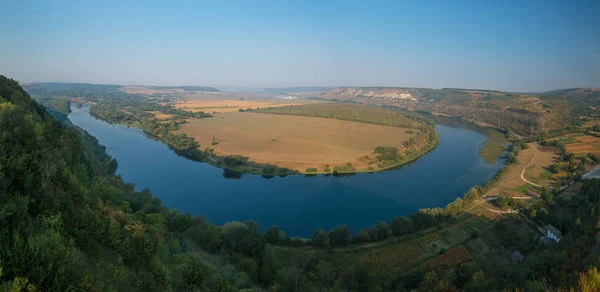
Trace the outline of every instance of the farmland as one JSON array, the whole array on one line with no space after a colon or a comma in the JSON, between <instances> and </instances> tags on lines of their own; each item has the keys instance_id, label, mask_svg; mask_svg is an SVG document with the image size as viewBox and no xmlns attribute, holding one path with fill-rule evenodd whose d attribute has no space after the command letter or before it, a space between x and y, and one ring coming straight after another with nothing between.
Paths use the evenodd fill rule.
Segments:
<instances>
[{"instance_id":1,"label":"farmland","mask_svg":"<svg viewBox=\"0 0 600 292\"><path fill-rule=\"evenodd\" d=\"M236 112L240 110L244 110L262 108L268 108L315 103L322 103L321 101L301 99L293 100L269 99L247 100L203 100L188 99L184 100L177 100L173 105L175 108L193 112L217 113L232 112Z\"/></svg>"},{"instance_id":2,"label":"farmland","mask_svg":"<svg viewBox=\"0 0 600 292\"><path fill-rule=\"evenodd\" d=\"M374 148L378 146L393 146L403 151L407 149L403 143L416 135L417 131L406 128L375 125L330 119L308 117L277 115L271 115L243 112L231 112L216 115L212 118L195 120L187 124L183 124L178 132L194 138L201 145L205 145L213 149L214 153L219 156L232 155L242 155L248 157L250 161L265 164L271 164L296 170L303 172L311 167L323 172L328 168L332 171L337 167L348 167L349 162L356 170L365 169L372 166Z\"/></svg>"},{"instance_id":3,"label":"farmland","mask_svg":"<svg viewBox=\"0 0 600 292\"><path fill-rule=\"evenodd\" d=\"M570 134L563 137L556 139L564 144L566 150L577 155L586 155L587 153L600 154L600 138L595 136L588 135L581 133L577 133L573 134Z\"/></svg>"}]
</instances>

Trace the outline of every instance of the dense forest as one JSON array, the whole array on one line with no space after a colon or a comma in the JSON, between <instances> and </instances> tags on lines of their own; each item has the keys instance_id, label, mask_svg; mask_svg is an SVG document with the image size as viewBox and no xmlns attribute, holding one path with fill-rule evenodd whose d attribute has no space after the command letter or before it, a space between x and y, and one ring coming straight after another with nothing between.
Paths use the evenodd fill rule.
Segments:
<instances>
[{"instance_id":1,"label":"dense forest","mask_svg":"<svg viewBox=\"0 0 600 292\"><path fill-rule=\"evenodd\" d=\"M559 197L556 191L541 190L543 199L523 208L522 214L508 216L480 234L471 235L497 238L497 244L491 247L503 252L518 250L526 256L524 261L508 261L499 255L449 267L416 267L408 274L393 274L369 268L370 263L352 259L350 253L336 253L337 247L401 238L421 230L442 228L475 202L488 186L476 187L444 208L426 209L407 217L397 217L389 223L382 222L353 234L347 226L340 226L328 231L318 229L310 240L292 239L275 225L260 235L257 222L231 222L219 227L199 218L165 208L148 190L138 192L115 174L117 163L96 140L80 129L58 121L24 91L16 82L0 75L0 268L0 290L25 291L140 291L400 291L416 289L420 291L485 291L522 288L527 291L542 291L573 288L579 291L594 291L600 284L598 244L600 180L584 180L579 196L569 198ZM553 224L565 233L558 244L541 245L526 226L538 221ZM514 157L525 144L514 143L510 150ZM395 151L382 148L377 151L384 159Z\"/></svg>"}]
</instances>

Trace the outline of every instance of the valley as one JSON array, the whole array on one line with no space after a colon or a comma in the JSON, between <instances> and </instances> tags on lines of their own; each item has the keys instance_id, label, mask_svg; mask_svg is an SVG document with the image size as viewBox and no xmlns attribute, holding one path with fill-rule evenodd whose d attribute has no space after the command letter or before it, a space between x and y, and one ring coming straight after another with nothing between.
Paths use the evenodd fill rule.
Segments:
<instances>
[{"instance_id":1,"label":"valley","mask_svg":"<svg viewBox=\"0 0 600 292\"><path fill-rule=\"evenodd\" d=\"M504 277L488 265L504 266L525 254L532 259L546 251L533 237L542 236L539 230L550 223L567 234L566 240L570 243L579 232L574 226L573 203L586 206L594 186L590 180L581 181L581 176L599 163L595 148L596 118L586 115L580 125L565 133L565 129L524 136L509 129L486 129L454 119L415 115L398 109L322 101L252 101L257 108L245 107L248 103L229 100L204 101L173 107L183 101L177 96L133 94L124 96L112 87L98 87L114 96L110 99L102 98L96 93L85 96L71 93L39 99L62 119L65 99L70 108L66 112L67 120L97 138L116 159L111 165L120 177L135 183L136 199L150 195L147 188L154 192L159 203L195 215L202 215L216 225L205 222L193 228L213 234L192 239L206 250L227 250L236 276L256 273L256 266L233 256L243 254L264 260L260 277L272 277L269 271L284 271L292 261L302 269L300 280L289 282L282 275L270 279L267 284L291 289L332 285L319 279L333 270L347 274L358 283L385 290L397 287L394 279L402 278L403 288L426 287L430 278L439 283L461 271L472 278L456 285L473 288L496 284L480 280L487 276L494 279ZM340 153L347 167L353 156L390 156L392 169L399 161L407 166L373 174L355 174L365 167L386 168L379 159L372 163L372 158L351 162L352 169L331 168L313 161L326 159L333 162ZM244 237L262 241L262 255L251 253L249 244L240 248L218 245L216 239L232 241L228 230L244 231ZM269 158L291 154L311 162L297 166ZM134 224L124 222L123 228L134 231L144 227L157 228L157 224L145 219ZM213 269L225 268L212 255L208 254L200 260ZM128 203L110 209L109 216L128 216ZM246 157L257 157L253 163L237 153L250 153L267 148L266 160L260 161L260 151ZM210 159L213 163L199 163L188 159L197 151L199 160ZM344 278L335 278L334 286L345 287ZM555 284L568 280L552 273ZM252 279L229 285L251 285ZM261 176L248 174L261 168ZM221 173L219 163L229 164ZM256 170L236 171L256 166ZM287 175L303 172L307 176ZM217 280L223 273L210 276ZM311 263L320 263L315 271ZM323 150L325 155L312 157ZM502 236L509 231L514 237ZM568 245L555 247L568 250Z\"/></svg>"}]
</instances>

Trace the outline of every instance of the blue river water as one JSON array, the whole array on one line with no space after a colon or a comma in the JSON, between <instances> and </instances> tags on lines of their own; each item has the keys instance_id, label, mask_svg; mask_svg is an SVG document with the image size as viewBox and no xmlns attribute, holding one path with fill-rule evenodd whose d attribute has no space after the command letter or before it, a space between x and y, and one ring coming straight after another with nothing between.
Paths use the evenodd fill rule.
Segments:
<instances>
[{"instance_id":1,"label":"blue river water","mask_svg":"<svg viewBox=\"0 0 600 292\"><path fill-rule=\"evenodd\" d=\"M197 216L201 216L212 223L220 225L227 222L253 220L258 222L262 231L272 225L279 225L289 236L310 237L316 228L328 229L346 223L353 231L376 224L378 220L390 221L393 217L412 213L421 208L434 207L443 207L474 185L481 184L492 178L504 163L500 158L493 164L486 163L477 155L483 142L487 140L486 135L464 127L437 124L437 130L440 135L439 146L409 165L388 171L376 173L361 173L350 176L339 177L318 175L310 177L299 175L266 179L258 175L244 175L239 179L225 178L223 170L205 163L195 162L178 155L166 145L149 137L138 129L108 123L90 116L87 105L79 109L72 105L72 112L67 116L72 123L84 129L107 147L107 152L118 160L118 172L126 182L134 183L137 190L148 189L168 207Z\"/></svg>"}]
</instances>

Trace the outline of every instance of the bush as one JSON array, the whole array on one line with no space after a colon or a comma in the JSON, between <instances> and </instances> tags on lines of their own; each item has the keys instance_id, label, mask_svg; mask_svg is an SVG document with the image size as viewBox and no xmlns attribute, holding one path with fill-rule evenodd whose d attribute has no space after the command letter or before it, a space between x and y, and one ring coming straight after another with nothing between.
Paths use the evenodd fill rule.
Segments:
<instances>
[{"instance_id":1,"label":"bush","mask_svg":"<svg viewBox=\"0 0 600 292\"><path fill-rule=\"evenodd\" d=\"M244 157L240 155L229 155L224 158L224 160L225 164L231 166L238 166L243 164L247 162L248 161L248 157Z\"/></svg>"}]
</instances>

